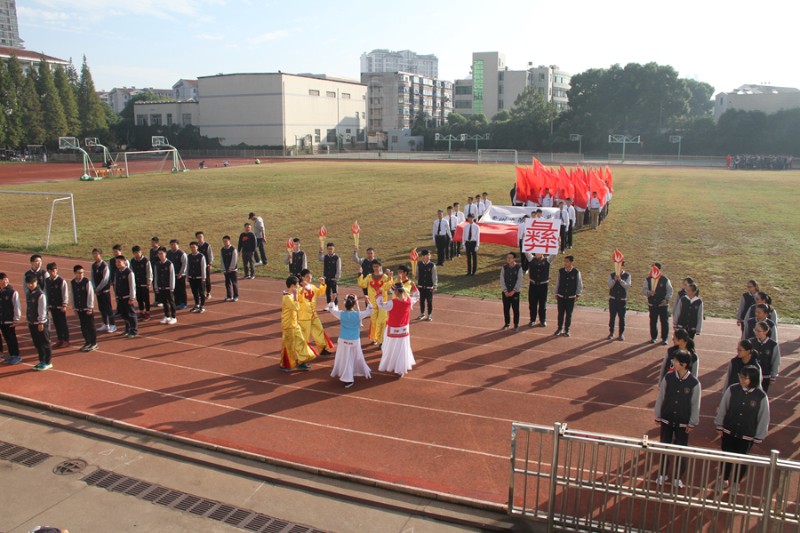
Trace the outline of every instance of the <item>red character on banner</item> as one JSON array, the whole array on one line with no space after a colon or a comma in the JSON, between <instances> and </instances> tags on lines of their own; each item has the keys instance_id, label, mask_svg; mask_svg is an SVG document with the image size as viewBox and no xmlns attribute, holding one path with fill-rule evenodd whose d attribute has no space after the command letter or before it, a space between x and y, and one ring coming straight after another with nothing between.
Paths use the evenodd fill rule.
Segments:
<instances>
[{"instance_id":1,"label":"red character on banner","mask_svg":"<svg viewBox=\"0 0 800 533\"><path fill-rule=\"evenodd\" d=\"M559 251L559 229L558 225L554 225L551 221L535 219L531 222L530 226L526 228L526 233L523 242L523 251L527 253L541 253L545 255L550 255ZM534 248L539 250L534 252Z\"/></svg>"}]
</instances>

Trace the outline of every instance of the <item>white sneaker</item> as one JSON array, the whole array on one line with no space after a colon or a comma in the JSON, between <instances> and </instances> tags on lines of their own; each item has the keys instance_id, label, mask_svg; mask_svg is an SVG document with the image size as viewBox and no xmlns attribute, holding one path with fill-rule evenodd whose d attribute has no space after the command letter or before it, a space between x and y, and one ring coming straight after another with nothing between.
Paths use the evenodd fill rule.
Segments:
<instances>
[{"instance_id":1,"label":"white sneaker","mask_svg":"<svg viewBox=\"0 0 800 533\"><path fill-rule=\"evenodd\" d=\"M656 480L656 484L658 485L662 485L669 479L668 476L664 475L659 475Z\"/></svg>"},{"instance_id":2,"label":"white sneaker","mask_svg":"<svg viewBox=\"0 0 800 533\"><path fill-rule=\"evenodd\" d=\"M110 333L114 333L117 331L117 327L113 325L109 325L107 329L108 332Z\"/></svg>"},{"instance_id":3,"label":"white sneaker","mask_svg":"<svg viewBox=\"0 0 800 533\"><path fill-rule=\"evenodd\" d=\"M677 488L678 489L683 489L684 487L684 483L679 479L675 479L673 482L673 486Z\"/></svg>"},{"instance_id":4,"label":"white sneaker","mask_svg":"<svg viewBox=\"0 0 800 533\"><path fill-rule=\"evenodd\" d=\"M108 328L109 327L105 324L102 324L101 326L97 328L97 331L100 332L105 332Z\"/></svg>"},{"instance_id":5,"label":"white sneaker","mask_svg":"<svg viewBox=\"0 0 800 533\"><path fill-rule=\"evenodd\" d=\"M173 325L177 323L177 319L175 318L170 318L168 322L168 324Z\"/></svg>"},{"instance_id":6,"label":"white sneaker","mask_svg":"<svg viewBox=\"0 0 800 533\"><path fill-rule=\"evenodd\" d=\"M167 324L169 323L169 319L168 317L164 317L158 322L161 324Z\"/></svg>"}]
</instances>

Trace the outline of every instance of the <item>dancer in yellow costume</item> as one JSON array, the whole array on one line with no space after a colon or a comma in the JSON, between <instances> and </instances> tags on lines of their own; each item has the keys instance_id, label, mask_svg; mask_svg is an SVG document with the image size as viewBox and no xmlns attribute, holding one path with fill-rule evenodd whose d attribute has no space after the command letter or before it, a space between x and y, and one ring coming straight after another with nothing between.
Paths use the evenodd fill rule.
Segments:
<instances>
[{"instance_id":1,"label":"dancer in yellow costume","mask_svg":"<svg viewBox=\"0 0 800 533\"><path fill-rule=\"evenodd\" d=\"M390 284L399 283L403 285L405 291L408 296L419 300L419 290L414 282L409 276L410 272L408 266L404 265L399 265L397 275L390 280ZM392 293L392 299L396 298L397 294Z\"/></svg>"},{"instance_id":2,"label":"dancer in yellow costume","mask_svg":"<svg viewBox=\"0 0 800 533\"><path fill-rule=\"evenodd\" d=\"M313 336L318 352L322 355L328 355L335 348L329 336L325 332L322 324L317 312L316 303L318 297L326 294L326 286L324 278L319 278L320 283L319 287L315 287L312 282L312 274L307 268L301 271L300 285L298 292L298 301L300 305L298 316L298 322L303 333L305 339L310 342Z\"/></svg>"},{"instance_id":3,"label":"dancer in yellow costume","mask_svg":"<svg viewBox=\"0 0 800 533\"><path fill-rule=\"evenodd\" d=\"M280 369L286 372L290 372L296 368L302 370L310 370L310 363L317 355L316 351L308 344L298 323L298 313L300 306L298 299L298 279L294 276L289 276L286 280L287 290L283 293L281 317L282 339Z\"/></svg>"},{"instance_id":4,"label":"dancer in yellow costume","mask_svg":"<svg viewBox=\"0 0 800 533\"><path fill-rule=\"evenodd\" d=\"M371 275L358 277L358 283L360 287L368 290L368 299L373 308L371 316L371 321L369 337L373 344L382 344L387 317L387 312L379 308L377 304L377 296L383 294L385 300L388 298L388 291L391 287L392 281L392 275L390 269L383 273L380 260L375 259L372 264L373 271ZM361 267L359 271L361 274Z\"/></svg>"}]
</instances>

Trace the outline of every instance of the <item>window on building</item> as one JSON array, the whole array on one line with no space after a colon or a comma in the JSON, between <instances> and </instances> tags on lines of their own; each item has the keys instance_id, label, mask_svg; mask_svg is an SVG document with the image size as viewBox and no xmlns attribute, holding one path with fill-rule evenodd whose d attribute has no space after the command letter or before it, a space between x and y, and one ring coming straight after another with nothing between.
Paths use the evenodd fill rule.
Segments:
<instances>
[{"instance_id":1,"label":"window on building","mask_svg":"<svg viewBox=\"0 0 800 533\"><path fill-rule=\"evenodd\" d=\"M394 135L392 137L392 143L398 143L398 136Z\"/></svg>"},{"instance_id":2,"label":"window on building","mask_svg":"<svg viewBox=\"0 0 800 533\"><path fill-rule=\"evenodd\" d=\"M344 99L350 99L351 97L350 93L341 93L341 98Z\"/></svg>"},{"instance_id":3,"label":"window on building","mask_svg":"<svg viewBox=\"0 0 800 533\"><path fill-rule=\"evenodd\" d=\"M320 91L315 89L309 89L309 95L312 96L320 96Z\"/></svg>"},{"instance_id":4,"label":"window on building","mask_svg":"<svg viewBox=\"0 0 800 533\"><path fill-rule=\"evenodd\" d=\"M183 113L182 116L182 125L184 126L191 125L192 123L192 117L191 113Z\"/></svg>"},{"instance_id":5,"label":"window on building","mask_svg":"<svg viewBox=\"0 0 800 533\"><path fill-rule=\"evenodd\" d=\"M136 125L139 126L147 126L147 115L141 114L137 114L136 117Z\"/></svg>"},{"instance_id":6,"label":"window on building","mask_svg":"<svg viewBox=\"0 0 800 533\"><path fill-rule=\"evenodd\" d=\"M167 113L166 116L166 125L169 126L173 125L173 116L171 113Z\"/></svg>"},{"instance_id":7,"label":"window on building","mask_svg":"<svg viewBox=\"0 0 800 533\"><path fill-rule=\"evenodd\" d=\"M336 141L336 129L328 129L327 131L326 142L331 143L335 143Z\"/></svg>"},{"instance_id":8,"label":"window on building","mask_svg":"<svg viewBox=\"0 0 800 533\"><path fill-rule=\"evenodd\" d=\"M321 133L321 129L318 128L314 130L314 134L317 136L319 136Z\"/></svg>"},{"instance_id":9,"label":"window on building","mask_svg":"<svg viewBox=\"0 0 800 533\"><path fill-rule=\"evenodd\" d=\"M460 101L455 101L455 108L458 109L471 109L472 107L472 102L470 101L462 101L458 100Z\"/></svg>"},{"instance_id":10,"label":"window on building","mask_svg":"<svg viewBox=\"0 0 800 533\"><path fill-rule=\"evenodd\" d=\"M351 129L349 128L348 128L344 131L349 134L351 133Z\"/></svg>"},{"instance_id":11,"label":"window on building","mask_svg":"<svg viewBox=\"0 0 800 533\"><path fill-rule=\"evenodd\" d=\"M504 101L502 100L498 100L498 109L504 109Z\"/></svg>"},{"instance_id":12,"label":"window on building","mask_svg":"<svg viewBox=\"0 0 800 533\"><path fill-rule=\"evenodd\" d=\"M504 92L504 84L503 86L502 84L498 86L498 92L499 94L503 94Z\"/></svg>"},{"instance_id":13,"label":"window on building","mask_svg":"<svg viewBox=\"0 0 800 533\"><path fill-rule=\"evenodd\" d=\"M159 114L151 114L150 117L150 125L153 126L160 126L162 123L162 116Z\"/></svg>"},{"instance_id":14,"label":"window on building","mask_svg":"<svg viewBox=\"0 0 800 533\"><path fill-rule=\"evenodd\" d=\"M472 87L470 86L457 86L456 89L455 94L458 95L471 95L472 93Z\"/></svg>"},{"instance_id":15,"label":"window on building","mask_svg":"<svg viewBox=\"0 0 800 533\"><path fill-rule=\"evenodd\" d=\"M335 98L336 97L336 93L333 91L326 91L326 96L329 97Z\"/></svg>"}]
</instances>

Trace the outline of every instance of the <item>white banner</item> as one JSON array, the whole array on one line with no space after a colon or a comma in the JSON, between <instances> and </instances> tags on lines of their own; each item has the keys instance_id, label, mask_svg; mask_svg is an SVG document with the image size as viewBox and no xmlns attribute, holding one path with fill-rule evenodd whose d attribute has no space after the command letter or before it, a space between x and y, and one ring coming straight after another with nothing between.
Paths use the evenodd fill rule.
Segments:
<instances>
[{"instance_id":1,"label":"white banner","mask_svg":"<svg viewBox=\"0 0 800 533\"><path fill-rule=\"evenodd\" d=\"M560 221L559 208L544 208L517 206L498 206L493 204L484 213L480 220L481 223L508 224L519 225L522 221L524 216L528 216L529 221L537 209L542 209L543 219L556 219Z\"/></svg>"},{"instance_id":2,"label":"white banner","mask_svg":"<svg viewBox=\"0 0 800 533\"><path fill-rule=\"evenodd\" d=\"M556 219L547 219L540 218L526 220L522 237L522 253L550 255L558 254L560 243L560 218Z\"/></svg>"}]
</instances>

